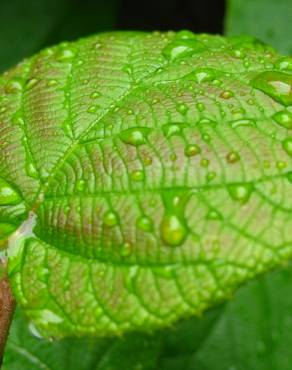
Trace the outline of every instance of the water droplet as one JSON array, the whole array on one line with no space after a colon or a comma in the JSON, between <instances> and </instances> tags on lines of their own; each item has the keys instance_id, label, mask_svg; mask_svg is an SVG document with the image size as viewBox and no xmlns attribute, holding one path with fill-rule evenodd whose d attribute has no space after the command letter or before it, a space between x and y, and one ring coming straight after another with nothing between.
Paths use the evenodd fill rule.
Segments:
<instances>
[{"instance_id":1,"label":"water droplet","mask_svg":"<svg viewBox=\"0 0 292 370\"><path fill-rule=\"evenodd\" d=\"M164 132L165 137L169 138L173 136L178 136L182 135L182 131L186 126L185 124L179 123L169 123L162 126L163 134Z\"/></svg>"},{"instance_id":2,"label":"water droplet","mask_svg":"<svg viewBox=\"0 0 292 370\"><path fill-rule=\"evenodd\" d=\"M251 85L255 88L265 93L271 97L278 102L286 106L291 105L292 103L292 76L281 72L268 71L261 73L255 77L251 81Z\"/></svg>"},{"instance_id":3,"label":"water droplet","mask_svg":"<svg viewBox=\"0 0 292 370\"><path fill-rule=\"evenodd\" d=\"M0 205L2 206L9 205L13 205L18 204L22 202L22 198L21 197L15 189L7 182L3 179L0 178Z\"/></svg>"},{"instance_id":4,"label":"water droplet","mask_svg":"<svg viewBox=\"0 0 292 370\"><path fill-rule=\"evenodd\" d=\"M281 70L285 70L292 71L292 57L282 57L284 58L280 58L275 64L276 68L279 68Z\"/></svg>"},{"instance_id":5,"label":"water droplet","mask_svg":"<svg viewBox=\"0 0 292 370\"><path fill-rule=\"evenodd\" d=\"M104 216L103 221L105 225L110 227L114 226L118 224L118 217L116 213L112 211L107 211Z\"/></svg>"},{"instance_id":6,"label":"water droplet","mask_svg":"<svg viewBox=\"0 0 292 370\"><path fill-rule=\"evenodd\" d=\"M203 112L206 108L204 104L202 103L197 103L196 106L198 110L198 111Z\"/></svg>"},{"instance_id":7,"label":"water droplet","mask_svg":"<svg viewBox=\"0 0 292 370\"><path fill-rule=\"evenodd\" d=\"M57 60L61 62L66 62L71 60L76 54L76 50L73 48L69 47L65 47L58 51L57 56Z\"/></svg>"},{"instance_id":8,"label":"water droplet","mask_svg":"<svg viewBox=\"0 0 292 370\"><path fill-rule=\"evenodd\" d=\"M200 163L202 167L208 167L210 163L211 162L207 159L206 158L202 159Z\"/></svg>"},{"instance_id":9,"label":"water droplet","mask_svg":"<svg viewBox=\"0 0 292 370\"><path fill-rule=\"evenodd\" d=\"M19 78L14 78L7 82L7 84L5 86L5 92L8 94L14 94L22 91L23 87L23 81Z\"/></svg>"},{"instance_id":10,"label":"water droplet","mask_svg":"<svg viewBox=\"0 0 292 370\"><path fill-rule=\"evenodd\" d=\"M233 199L238 201L243 204L245 204L249 199L251 195L253 188L252 184L247 184L242 183L238 184L234 184L228 185L228 190L230 195Z\"/></svg>"},{"instance_id":11,"label":"water droplet","mask_svg":"<svg viewBox=\"0 0 292 370\"><path fill-rule=\"evenodd\" d=\"M170 246L178 246L182 244L186 238L187 234L187 230L185 226L178 217L174 214L168 214L170 215L165 215L161 224L161 236L164 242Z\"/></svg>"},{"instance_id":12,"label":"water droplet","mask_svg":"<svg viewBox=\"0 0 292 370\"><path fill-rule=\"evenodd\" d=\"M39 81L39 80L35 78L32 78L28 80L26 84L26 88L29 89L30 89L36 85Z\"/></svg>"},{"instance_id":13,"label":"water droplet","mask_svg":"<svg viewBox=\"0 0 292 370\"><path fill-rule=\"evenodd\" d=\"M201 149L198 145L194 144L191 144L186 147L184 152L187 157L190 157L198 155L200 152L201 154Z\"/></svg>"},{"instance_id":14,"label":"water droplet","mask_svg":"<svg viewBox=\"0 0 292 370\"><path fill-rule=\"evenodd\" d=\"M208 172L206 176L206 180L209 182L213 180L214 180L214 179L216 176L217 175L216 172L212 171L210 172Z\"/></svg>"},{"instance_id":15,"label":"water droplet","mask_svg":"<svg viewBox=\"0 0 292 370\"><path fill-rule=\"evenodd\" d=\"M3 239L7 238L10 235L16 230L18 226L8 223L4 223L0 222L0 240Z\"/></svg>"},{"instance_id":16,"label":"water droplet","mask_svg":"<svg viewBox=\"0 0 292 370\"><path fill-rule=\"evenodd\" d=\"M36 168L32 160L31 156L27 157L26 156L26 160L25 167L27 175L31 177L31 178L38 179L38 173Z\"/></svg>"},{"instance_id":17,"label":"water droplet","mask_svg":"<svg viewBox=\"0 0 292 370\"><path fill-rule=\"evenodd\" d=\"M196 35L192 32L188 30L182 30L177 32L176 37L179 39L192 39L196 40Z\"/></svg>"},{"instance_id":18,"label":"water droplet","mask_svg":"<svg viewBox=\"0 0 292 370\"><path fill-rule=\"evenodd\" d=\"M53 79L52 79L48 81L47 84L48 87L56 86L58 84L57 80Z\"/></svg>"},{"instance_id":19,"label":"water droplet","mask_svg":"<svg viewBox=\"0 0 292 370\"><path fill-rule=\"evenodd\" d=\"M283 142L282 145L284 150L286 151L288 155L292 157L292 137L288 137L290 138L286 138Z\"/></svg>"},{"instance_id":20,"label":"water droplet","mask_svg":"<svg viewBox=\"0 0 292 370\"><path fill-rule=\"evenodd\" d=\"M28 328L32 336L38 339L44 339L44 338L41 333L40 333L38 329L33 322L30 322L28 326Z\"/></svg>"},{"instance_id":21,"label":"water droplet","mask_svg":"<svg viewBox=\"0 0 292 370\"><path fill-rule=\"evenodd\" d=\"M93 99L95 99L101 96L102 95L98 92L94 92L89 96Z\"/></svg>"},{"instance_id":22,"label":"water droplet","mask_svg":"<svg viewBox=\"0 0 292 370\"><path fill-rule=\"evenodd\" d=\"M237 58L239 59L243 59L246 55L244 51L240 49L235 49L232 51L232 55Z\"/></svg>"},{"instance_id":23,"label":"water droplet","mask_svg":"<svg viewBox=\"0 0 292 370\"><path fill-rule=\"evenodd\" d=\"M78 179L80 180L77 180L76 184L76 188L78 192L83 192L85 189L85 181L82 179Z\"/></svg>"},{"instance_id":24,"label":"water droplet","mask_svg":"<svg viewBox=\"0 0 292 370\"><path fill-rule=\"evenodd\" d=\"M152 157L148 156L149 155L144 155L142 159L144 165L146 166L150 166L152 163L153 162Z\"/></svg>"},{"instance_id":25,"label":"water droplet","mask_svg":"<svg viewBox=\"0 0 292 370\"><path fill-rule=\"evenodd\" d=\"M220 95L221 98L225 99L229 99L233 97L234 97L234 93L232 91L226 90L227 91L223 91Z\"/></svg>"},{"instance_id":26,"label":"water droplet","mask_svg":"<svg viewBox=\"0 0 292 370\"><path fill-rule=\"evenodd\" d=\"M127 242L125 242L122 246L122 247L120 251L121 256L124 257L129 257L127 256L131 255L132 251L132 247L131 243Z\"/></svg>"},{"instance_id":27,"label":"water droplet","mask_svg":"<svg viewBox=\"0 0 292 370\"><path fill-rule=\"evenodd\" d=\"M223 218L221 213L214 209L211 209L207 214L206 218L209 220L214 220L219 221L217 220L222 220Z\"/></svg>"},{"instance_id":28,"label":"water droplet","mask_svg":"<svg viewBox=\"0 0 292 370\"><path fill-rule=\"evenodd\" d=\"M211 82L215 80L216 78L221 76L222 74L222 72L216 70L211 68L199 68L184 77L184 79L192 81L196 81L198 83L207 82Z\"/></svg>"},{"instance_id":29,"label":"water droplet","mask_svg":"<svg viewBox=\"0 0 292 370\"><path fill-rule=\"evenodd\" d=\"M96 113L99 107L100 106L94 105L96 106L90 106L87 111L89 113Z\"/></svg>"},{"instance_id":30,"label":"water droplet","mask_svg":"<svg viewBox=\"0 0 292 370\"><path fill-rule=\"evenodd\" d=\"M183 115L185 115L187 112L189 108L188 108L186 104L182 103L180 103L176 106L176 110Z\"/></svg>"},{"instance_id":31,"label":"water droplet","mask_svg":"<svg viewBox=\"0 0 292 370\"><path fill-rule=\"evenodd\" d=\"M138 181L136 182L143 181L145 177L144 175L144 172L140 170L136 170L132 172L131 172L130 176L133 181Z\"/></svg>"},{"instance_id":32,"label":"water droplet","mask_svg":"<svg viewBox=\"0 0 292 370\"><path fill-rule=\"evenodd\" d=\"M234 151L232 151L228 153L226 157L227 162L231 164L238 162L240 159L240 157L238 153Z\"/></svg>"},{"instance_id":33,"label":"water droplet","mask_svg":"<svg viewBox=\"0 0 292 370\"><path fill-rule=\"evenodd\" d=\"M127 144L129 144L135 146L139 146L145 144L147 141L147 137L151 130L151 129L144 127L135 127L122 131L119 136L122 141Z\"/></svg>"},{"instance_id":34,"label":"water droplet","mask_svg":"<svg viewBox=\"0 0 292 370\"><path fill-rule=\"evenodd\" d=\"M231 126L234 128L241 127L256 127L256 124L254 120L250 119L239 119L241 120L236 120L231 122Z\"/></svg>"},{"instance_id":35,"label":"water droplet","mask_svg":"<svg viewBox=\"0 0 292 370\"><path fill-rule=\"evenodd\" d=\"M272 117L278 124L287 129L292 129L292 113L286 110L282 110L284 111L280 111L274 114Z\"/></svg>"},{"instance_id":36,"label":"water droplet","mask_svg":"<svg viewBox=\"0 0 292 370\"><path fill-rule=\"evenodd\" d=\"M244 109L243 108L240 108L232 110L232 116L233 120L236 120L243 119L243 115L246 113Z\"/></svg>"},{"instance_id":37,"label":"water droplet","mask_svg":"<svg viewBox=\"0 0 292 370\"><path fill-rule=\"evenodd\" d=\"M151 232L153 229L153 224L151 220L148 217L144 216L142 217L140 217L137 221L137 227L144 231L149 232Z\"/></svg>"},{"instance_id":38,"label":"water droplet","mask_svg":"<svg viewBox=\"0 0 292 370\"><path fill-rule=\"evenodd\" d=\"M285 169L287 167L287 163L283 161L277 161L276 165L279 170Z\"/></svg>"},{"instance_id":39,"label":"water droplet","mask_svg":"<svg viewBox=\"0 0 292 370\"><path fill-rule=\"evenodd\" d=\"M199 52L205 49L205 47L201 43L194 39L176 39L171 42L163 49L162 53L167 60L173 61L193 54L197 52Z\"/></svg>"}]
</instances>

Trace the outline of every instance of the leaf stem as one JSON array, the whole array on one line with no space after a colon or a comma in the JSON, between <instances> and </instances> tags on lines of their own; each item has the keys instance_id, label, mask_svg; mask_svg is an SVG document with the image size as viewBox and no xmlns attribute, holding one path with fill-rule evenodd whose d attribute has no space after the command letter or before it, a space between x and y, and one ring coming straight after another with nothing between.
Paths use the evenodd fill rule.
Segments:
<instances>
[{"instance_id":1,"label":"leaf stem","mask_svg":"<svg viewBox=\"0 0 292 370\"><path fill-rule=\"evenodd\" d=\"M10 327L12 321L15 308L15 301L12 294L6 272L0 276L0 368L2 364L4 351ZM6 263L0 260L0 269L6 268Z\"/></svg>"}]
</instances>

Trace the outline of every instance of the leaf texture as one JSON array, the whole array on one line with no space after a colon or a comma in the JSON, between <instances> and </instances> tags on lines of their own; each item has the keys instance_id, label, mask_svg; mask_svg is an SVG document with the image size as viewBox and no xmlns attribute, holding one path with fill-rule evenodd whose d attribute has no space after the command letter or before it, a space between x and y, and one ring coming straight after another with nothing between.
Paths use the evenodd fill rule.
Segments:
<instances>
[{"instance_id":1,"label":"leaf texture","mask_svg":"<svg viewBox=\"0 0 292 370\"><path fill-rule=\"evenodd\" d=\"M291 167L292 145L292 90L291 57L281 57L270 48L251 38L224 38L181 31L164 33L121 32L102 34L45 50L3 75L1 79L0 106L1 153L0 226L3 240L8 240L9 276L18 302L43 335L50 336L119 334L131 330L148 330L169 325L181 318L197 314L231 296L236 288L244 282L290 258L292 253L292 176Z\"/></svg>"}]
</instances>

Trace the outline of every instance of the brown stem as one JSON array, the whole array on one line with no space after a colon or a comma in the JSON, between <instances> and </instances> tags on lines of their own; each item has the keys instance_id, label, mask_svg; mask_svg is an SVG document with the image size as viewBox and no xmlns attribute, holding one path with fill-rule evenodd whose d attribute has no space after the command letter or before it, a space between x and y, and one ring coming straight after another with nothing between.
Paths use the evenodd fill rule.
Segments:
<instances>
[{"instance_id":1,"label":"brown stem","mask_svg":"<svg viewBox=\"0 0 292 370\"><path fill-rule=\"evenodd\" d=\"M8 279L5 273L0 279L0 368L2 363L5 346L13 316L15 307L15 301L12 295ZM1 262L0 263L0 267L6 266Z\"/></svg>"}]
</instances>

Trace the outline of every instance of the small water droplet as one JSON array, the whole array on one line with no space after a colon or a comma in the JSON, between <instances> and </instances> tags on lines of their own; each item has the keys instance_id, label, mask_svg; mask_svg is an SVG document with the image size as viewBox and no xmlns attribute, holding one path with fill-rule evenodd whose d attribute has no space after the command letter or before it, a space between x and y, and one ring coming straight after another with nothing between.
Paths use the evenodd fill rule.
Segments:
<instances>
[{"instance_id":1,"label":"small water droplet","mask_svg":"<svg viewBox=\"0 0 292 370\"><path fill-rule=\"evenodd\" d=\"M216 172L212 171L210 172L208 172L206 176L206 180L209 182L213 180L215 180L213 179L217 176Z\"/></svg>"},{"instance_id":2,"label":"small water droplet","mask_svg":"<svg viewBox=\"0 0 292 370\"><path fill-rule=\"evenodd\" d=\"M21 197L18 193L13 187L12 185L11 185L3 179L0 178L0 205L3 206L8 205L13 205L18 204L22 202L22 198Z\"/></svg>"},{"instance_id":3,"label":"small water droplet","mask_svg":"<svg viewBox=\"0 0 292 370\"><path fill-rule=\"evenodd\" d=\"M286 110L282 110L284 111L280 111L274 114L272 117L278 124L287 129L292 129L292 113Z\"/></svg>"},{"instance_id":4,"label":"small water droplet","mask_svg":"<svg viewBox=\"0 0 292 370\"><path fill-rule=\"evenodd\" d=\"M204 104L202 103L197 103L196 106L198 110L198 111L203 112L206 108Z\"/></svg>"},{"instance_id":5,"label":"small water droplet","mask_svg":"<svg viewBox=\"0 0 292 370\"><path fill-rule=\"evenodd\" d=\"M253 188L252 184L248 184L240 183L238 184L234 184L228 185L228 190L230 195L233 199L238 201L242 204L245 204L249 199L251 195Z\"/></svg>"},{"instance_id":6,"label":"small water droplet","mask_svg":"<svg viewBox=\"0 0 292 370\"><path fill-rule=\"evenodd\" d=\"M176 39L172 41L168 44L166 46L163 50L162 53L165 58L171 61L177 60L177 59L185 57L201 51L205 49L205 47L201 43L194 39L188 39L182 38L184 39Z\"/></svg>"},{"instance_id":7,"label":"small water droplet","mask_svg":"<svg viewBox=\"0 0 292 370\"><path fill-rule=\"evenodd\" d=\"M59 50L57 54L57 60L61 62L64 62L71 61L71 59L75 57L76 53L76 50L72 47L64 47Z\"/></svg>"},{"instance_id":8,"label":"small water droplet","mask_svg":"<svg viewBox=\"0 0 292 370\"><path fill-rule=\"evenodd\" d=\"M207 214L206 218L209 220L214 220L219 221L217 220L222 220L223 218L221 213L214 209L211 209Z\"/></svg>"},{"instance_id":9,"label":"small water droplet","mask_svg":"<svg viewBox=\"0 0 292 370\"><path fill-rule=\"evenodd\" d=\"M77 180L76 184L76 188L78 192L84 192L85 188L85 181L82 179L78 179L80 180Z\"/></svg>"},{"instance_id":10,"label":"small water droplet","mask_svg":"<svg viewBox=\"0 0 292 370\"><path fill-rule=\"evenodd\" d=\"M189 108L188 108L186 104L182 103L180 103L176 106L176 110L183 115L185 115L187 112Z\"/></svg>"},{"instance_id":11,"label":"small water droplet","mask_svg":"<svg viewBox=\"0 0 292 370\"><path fill-rule=\"evenodd\" d=\"M153 229L153 224L151 220L148 217L144 216L142 217L140 217L137 221L137 227L144 231L149 232L151 232Z\"/></svg>"},{"instance_id":12,"label":"small water droplet","mask_svg":"<svg viewBox=\"0 0 292 370\"><path fill-rule=\"evenodd\" d=\"M14 94L22 91L23 87L23 81L19 78L14 78L7 82L7 84L5 86L5 92L8 94Z\"/></svg>"},{"instance_id":13,"label":"small water droplet","mask_svg":"<svg viewBox=\"0 0 292 370\"><path fill-rule=\"evenodd\" d=\"M255 88L262 91L275 100L280 103L286 106L292 105L292 76L281 72L267 71L268 72L263 72L258 75L251 80L251 85Z\"/></svg>"},{"instance_id":14,"label":"small water droplet","mask_svg":"<svg viewBox=\"0 0 292 370\"><path fill-rule=\"evenodd\" d=\"M30 89L36 85L39 81L39 80L35 78L33 78L29 79L26 83L26 88L29 89Z\"/></svg>"},{"instance_id":15,"label":"small water droplet","mask_svg":"<svg viewBox=\"0 0 292 370\"><path fill-rule=\"evenodd\" d=\"M216 78L222 75L222 72L216 70L211 68L199 68L184 77L184 79L192 81L196 81L198 83L206 82L210 82L215 81Z\"/></svg>"},{"instance_id":16,"label":"small water droplet","mask_svg":"<svg viewBox=\"0 0 292 370\"><path fill-rule=\"evenodd\" d=\"M186 147L184 152L187 157L190 157L195 156L201 153L201 149L198 145L194 144L191 144Z\"/></svg>"},{"instance_id":17,"label":"small water droplet","mask_svg":"<svg viewBox=\"0 0 292 370\"><path fill-rule=\"evenodd\" d=\"M127 257L131 255L132 251L132 247L131 243L127 242L125 242L122 246L120 252L121 256L123 257Z\"/></svg>"},{"instance_id":18,"label":"small water droplet","mask_svg":"<svg viewBox=\"0 0 292 370\"><path fill-rule=\"evenodd\" d=\"M38 329L33 322L30 322L28 326L29 331L33 337L37 338L38 339L44 339L44 338L41 333L40 333Z\"/></svg>"},{"instance_id":19,"label":"small water droplet","mask_svg":"<svg viewBox=\"0 0 292 370\"><path fill-rule=\"evenodd\" d=\"M286 138L283 142L282 145L284 150L286 151L288 155L292 157L292 137L288 137L290 138Z\"/></svg>"},{"instance_id":20,"label":"small water droplet","mask_svg":"<svg viewBox=\"0 0 292 370\"><path fill-rule=\"evenodd\" d=\"M58 84L57 80L53 79L51 79L47 82L47 86L49 87L56 86Z\"/></svg>"},{"instance_id":21,"label":"small water droplet","mask_svg":"<svg viewBox=\"0 0 292 370\"><path fill-rule=\"evenodd\" d=\"M101 96L102 95L98 92L94 92L89 96L93 99L95 99Z\"/></svg>"},{"instance_id":22,"label":"small water droplet","mask_svg":"<svg viewBox=\"0 0 292 370\"><path fill-rule=\"evenodd\" d=\"M277 161L276 165L279 170L283 170L284 169L287 167L287 163L283 161Z\"/></svg>"},{"instance_id":23,"label":"small water droplet","mask_svg":"<svg viewBox=\"0 0 292 370\"><path fill-rule=\"evenodd\" d=\"M122 141L127 144L129 144L135 146L139 146L145 144L147 141L147 137L151 130L151 129L144 127L135 127L122 131L119 136Z\"/></svg>"},{"instance_id":24,"label":"small water droplet","mask_svg":"<svg viewBox=\"0 0 292 370\"><path fill-rule=\"evenodd\" d=\"M96 106L90 106L87 111L89 113L96 113L99 107L100 106L94 105Z\"/></svg>"},{"instance_id":25,"label":"small water droplet","mask_svg":"<svg viewBox=\"0 0 292 370\"><path fill-rule=\"evenodd\" d=\"M139 170L134 170L136 171L131 172L130 176L132 180L137 182L142 181L144 180L145 176L143 171Z\"/></svg>"},{"instance_id":26,"label":"small water droplet","mask_svg":"<svg viewBox=\"0 0 292 370\"><path fill-rule=\"evenodd\" d=\"M232 128L243 127L256 127L256 124L254 120L250 119L240 119L238 120L232 121L231 124Z\"/></svg>"},{"instance_id":27,"label":"small water droplet","mask_svg":"<svg viewBox=\"0 0 292 370\"><path fill-rule=\"evenodd\" d=\"M228 153L226 157L227 162L231 164L238 162L240 159L240 157L238 153L234 151L232 151Z\"/></svg>"},{"instance_id":28,"label":"small water droplet","mask_svg":"<svg viewBox=\"0 0 292 370\"><path fill-rule=\"evenodd\" d=\"M103 221L106 226L112 227L118 224L118 217L116 213L112 211L107 211L104 216Z\"/></svg>"},{"instance_id":29,"label":"small water droplet","mask_svg":"<svg viewBox=\"0 0 292 370\"><path fill-rule=\"evenodd\" d=\"M182 135L182 131L186 126L185 124L179 123L169 123L164 125L163 124L162 129L164 134L166 138L169 138L173 136L178 136Z\"/></svg>"},{"instance_id":30,"label":"small water droplet","mask_svg":"<svg viewBox=\"0 0 292 370\"><path fill-rule=\"evenodd\" d=\"M225 99L229 99L233 97L234 97L234 93L232 91L226 90L227 91L223 91L220 95L221 98Z\"/></svg>"},{"instance_id":31,"label":"small water droplet","mask_svg":"<svg viewBox=\"0 0 292 370\"><path fill-rule=\"evenodd\" d=\"M208 167L210 163L211 162L207 159L206 158L202 159L200 163L202 167Z\"/></svg>"}]
</instances>

